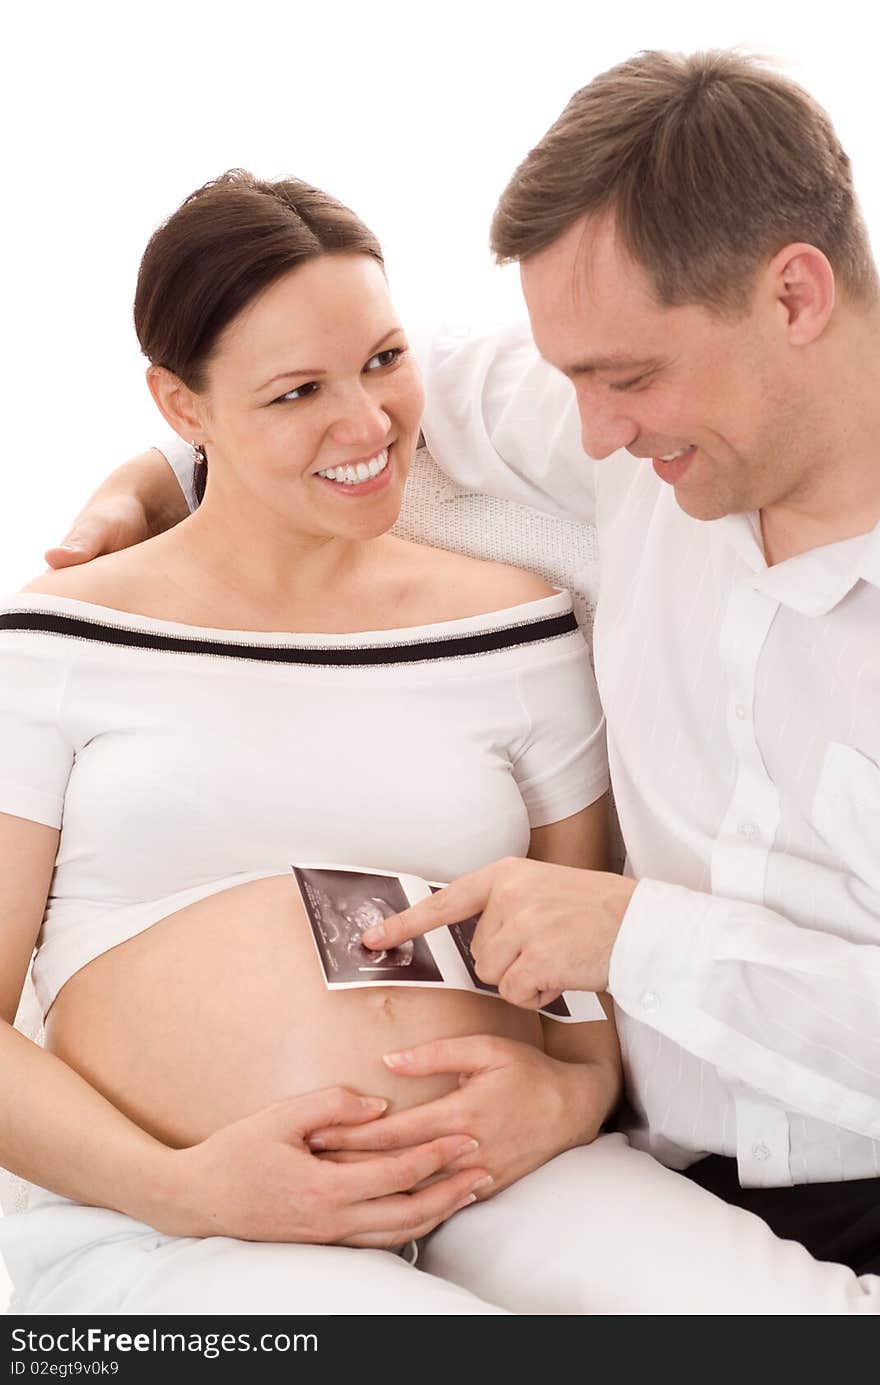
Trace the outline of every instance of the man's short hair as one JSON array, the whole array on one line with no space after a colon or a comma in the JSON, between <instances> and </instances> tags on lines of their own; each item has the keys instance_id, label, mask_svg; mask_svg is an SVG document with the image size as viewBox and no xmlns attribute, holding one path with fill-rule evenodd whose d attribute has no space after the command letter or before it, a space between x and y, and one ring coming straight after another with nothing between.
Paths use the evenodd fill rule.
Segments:
<instances>
[{"instance_id":1,"label":"man's short hair","mask_svg":"<svg viewBox=\"0 0 880 1385\"><path fill-rule=\"evenodd\" d=\"M557 121L521 164L502 195L493 219L490 244L499 262L523 260L548 246L584 215L612 214L624 248L650 275L659 301L668 306L697 302L720 311L737 312L745 306L758 268L788 243L807 242L825 253L842 287L855 299L870 301L877 293L877 273L853 188L850 163L824 110L806 91L759 60L724 50L685 55L653 51L642 53L600 75L574 95Z\"/></svg>"}]
</instances>

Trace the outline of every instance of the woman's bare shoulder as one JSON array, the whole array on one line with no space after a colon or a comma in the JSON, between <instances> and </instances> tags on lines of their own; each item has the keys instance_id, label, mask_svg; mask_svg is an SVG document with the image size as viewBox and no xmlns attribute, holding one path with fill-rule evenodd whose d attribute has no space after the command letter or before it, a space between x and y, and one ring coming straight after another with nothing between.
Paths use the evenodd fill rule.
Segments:
<instances>
[{"instance_id":1,"label":"woman's bare shoulder","mask_svg":"<svg viewBox=\"0 0 880 1385\"><path fill-rule=\"evenodd\" d=\"M423 591L425 598L444 608L432 618L451 619L486 613L552 596L558 590L535 573L504 563L486 560L402 540L406 544L406 550L401 550L402 559L417 580L412 583L412 588Z\"/></svg>"},{"instance_id":2,"label":"woman's bare shoulder","mask_svg":"<svg viewBox=\"0 0 880 1385\"><path fill-rule=\"evenodd\" d=\"M22 592L44 594L68 598L105 606L124 608L131 597L143 584L146 570L142 556L134 549L127 549L119 552L102 556L85 563L62 569L48 569L23 587Z\"/></svg>"}]
</instances>

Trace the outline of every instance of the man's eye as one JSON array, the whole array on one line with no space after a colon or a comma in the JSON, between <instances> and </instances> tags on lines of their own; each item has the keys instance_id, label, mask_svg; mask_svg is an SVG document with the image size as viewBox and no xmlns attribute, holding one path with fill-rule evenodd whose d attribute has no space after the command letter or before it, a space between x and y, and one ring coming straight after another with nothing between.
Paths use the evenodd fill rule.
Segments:
<instances>
[{"instance_id":1,"label":"man's eye","mask_svg":"<svg viewBox=\"0 0 880 1385\"><path fill-rule=\"evenodd\" d=\"M400 347L394 347L383 350L372 357L366 364L364 370L370 370L382 368L390 366L396 363L404 353L404 348Z\"/></svg>"},{"instance_id":2,"label":"man's eye","mask_svg":"<svg viewBox=\"0 0 880 1385\"><path fill-rule=\"evenodd\" d=\"M310 382L286 392L273 402L282 402L295 401L310 397L318 388L317 382Z\"/></svg>"},{"instance_id":3,"label":"man's eye","mask_svg":"<svg viewBox=\"0 0 880 1385\"><path fill-rule=\"evenodd\" d=\"M616 391L621 392L629 391L635 389L647 382L650 378L650 372L646 372L626 380L612 383L611 388Z\"/></svg>"}]
</instances>

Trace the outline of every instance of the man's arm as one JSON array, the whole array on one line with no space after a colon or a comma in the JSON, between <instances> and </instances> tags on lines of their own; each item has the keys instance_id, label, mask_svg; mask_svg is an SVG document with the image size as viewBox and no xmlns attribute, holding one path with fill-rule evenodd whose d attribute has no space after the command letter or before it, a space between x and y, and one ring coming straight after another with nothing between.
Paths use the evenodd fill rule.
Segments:
<instances>
[{"instance_id":1,"label":"man's arm","mask_svg":"<svg viewBox=\"0 0 880 1385\"><path fill-rule=\"evenodd\" d=\"M533 1009L563 989L609 990L619 1008L694 1054L787 1107L822 1121L829 1120L874 1140L880 1138L880 1043L880 946L800 926L760 905L717 897L681 886L512 859L460 879L417 906L363 934L366 945L392 946L437 927L483 912L472 945L479 976L498 987L508 1001Z\"/></svg>"},{"instance_id":2,"label":"man's arm","mask_svg":"<svg viewBox=\"0 0 880 1385\"><path fill-rule=\"evenodd\" d=\"M609 986L620 1008L705 1060L783 1104L817 1120L833 1122L875 1140L880 1138L880 1042L880 945L843 939L829 932L803 927L768 908L645 878L639 884L628 907L611 956Z\"/></svg>"},{"instance_id":3,"label":"man's arm","mask_svg":"<svg viewBox=\"0 0 880 1385\"><path fill-rule=\"evenodd\" d=\"M104 553L113 552L140 542L166 530L187 516L190 508L177 471L177 461L172 465L161 450L152 448L117 467L91 497L60 544L49 548L45 554L46 561L52 568L60 568L85 562Z\"/></svg>"},{"instance_id":4,"label":"man's arm","mask_svg":"<svg viewBox=\"0 0 880 1385\"><path fill-rule=\"evenodd\" d=\"M527 322L473 336L445 330L417 344L426 390L426 406L422 427L427 446L436 464L464 489L507 499L568 519L593 520L595 511L594 462L583 453L575 392L569 380L539 356Z\"/></svg>"}]
</instances>

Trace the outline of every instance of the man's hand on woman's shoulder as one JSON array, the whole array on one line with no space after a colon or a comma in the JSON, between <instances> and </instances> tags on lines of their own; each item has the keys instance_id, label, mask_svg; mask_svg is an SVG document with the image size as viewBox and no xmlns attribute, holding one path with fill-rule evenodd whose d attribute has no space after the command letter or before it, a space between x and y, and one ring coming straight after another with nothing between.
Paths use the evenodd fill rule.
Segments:
<instances>
[{"instance_id":1,"label":"man's hand on woman's shoulder","mask_svg":"<svg viewBox=\"0 0 880 1385\"><path fill-rule=\"evenodd\" d=\"M178 482L165 457L157 449L151 449L118 467L92 496L60 543L47 549L44 557L51 568L58 569L84 563L98 556L126 548L164 531L187 516L188 508Z\"/></svg>"},{"instance_id":2,"label":"man's hand on woman's shoulder","mask_svg":"<svg viewBox=\"0 0 880 1385\"><path fill-rule=\"evenodd\" d=\"M44 557L51 568L58 569L84 563L98 556L120 550L138 543L151 536L147 518L142 505L134 495L119 495L100 502L90 502L77 518L69 531L59 544L46 549Z\"/></svg>"}]
</instances>

